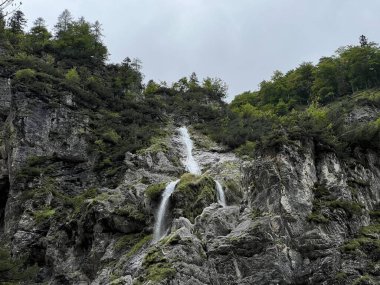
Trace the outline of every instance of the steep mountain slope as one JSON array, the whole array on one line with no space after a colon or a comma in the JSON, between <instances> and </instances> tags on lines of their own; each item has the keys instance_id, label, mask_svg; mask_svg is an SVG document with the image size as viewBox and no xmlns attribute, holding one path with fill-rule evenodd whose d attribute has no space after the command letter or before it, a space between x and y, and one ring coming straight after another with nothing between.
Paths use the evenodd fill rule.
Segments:
<instances>
[{"instance_id":1,"label":"steep mountain slope","mask_svg":"<svg viewBox=\"0 0 380 285\"><path fill-rule=\"evenodd\" d=\"M251 158L240 159L195 130L190 131L195 144L194 156L203 169L203 176L218 179L225 187L228 207L216 205L216 194L202 204L188 204L194 198L181 191L173 194L170 211L172 220L170 234L155 245L150 243L155 211L158 205L163 184L178 178L185 172L182 161L185 155L175 124L167 124L164 134L154 139L152 145L136 154L126 153L124 163L126 167L124 178L117 188L100 187L93 169L94 158L87 154L87 142L83 137L89 129L87 117L71 110L72 102L68 97L57 106L34 96L27 96L19 92L11 95L8 80L2 80L2 115L3 119L1 205L2 240L8 242L14 256L26 255L29 265L37 264L39 268L36 281L55 284L314 284L374 284L379 281L379 238L380 160L377 152L357 149L352 157L338 157L334 151L307 139L257 153ZM379 109L357 108L347 115L347 124L353 124L358 120L373 120L373 114L379 114ZM185 175L182 179L185 186L193 189L190 195L199 195L207 185Z\"/></svg>"},{"instance_id":2,"label":"steep mountain slope","mask_svg":"<svg viewBox=\"0 0 380 285\"><path fill-rule=\"evenodd\" d=\"M0 15L0 259L0 283L9 284L322 284L376 284L380 282L380 91L380 47L362 40L361 45L342 48L333 56L321 58L318 64L305 63L285 74L276 71L271 80L262 82L258 91L242 93L229 105L222 100L226 95L226 85L218 78L206 78L200 82L195 73L169 85L152 81L143 85L140 61L127 58L120 64L106 64L107 50L94 26L82 18L75 22L65 10L53 37L40 18L28 33L24 32L20 13L18 29L7 27ZM169 182L177 181L160 227L160 238L152 238L163 193ZM188 126L194 150L185 149L182 126ZM190 154L202 170L200 175L185 166ZM218 203L217 181L224 189L227 206Z\"/></svg>"}]
</instances>

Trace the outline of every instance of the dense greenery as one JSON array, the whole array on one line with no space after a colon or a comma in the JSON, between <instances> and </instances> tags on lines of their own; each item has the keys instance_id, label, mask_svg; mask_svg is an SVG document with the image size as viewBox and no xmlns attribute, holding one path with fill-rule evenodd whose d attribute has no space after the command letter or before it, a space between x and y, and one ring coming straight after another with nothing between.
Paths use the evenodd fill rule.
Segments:
<instances>
[{"instance_id":1,"label":"dense greenery","mask_svg":"<svg viewBox=\"0 0 380 285\"><path fill-rule=\"evenodd\" d=\"M95 169L104 184L117 186L119 180L114 177L122 177L125 169L123 162L126 151L134 152L148 147L154 138L160 137L162 128L171 117L195 118L199 121L207 121L219 117L219 107L210 103L214 102L223 105L221 99L226 96L227 86L218 78L207 78L200 82L194 72L189 78L184 77L170 87L164 82L158 83L151 81L145 86L142 81L141 61L127 58L120 64L106 63L108 52L102 41L102 30L99 22L89 23L82 17L75 21L69 11L65 10L58 18L54 31L49 31L43 19L38 17L29 31L25 31L26 21L23 12L17 11L6 20L0 16L0 48L3 52L0 57L0 76L12 78L12 87L14 92L21 92L37 97L55 107L65 103L64 97L71 96L76 105L66 106L89 117L91 132L87 134L90 147L88 152L97 157Z\"/></svg>"},{"instance_id":2,"label":"dense greenery","mask_svg":"<svg viewBox=\"0 0 380 285\"><path fill-rule=\"evenodd\" d=\"M255 150L301 139L313 139L318 145L334 149L341 154L351 151L357 147L379 149L380 133L380 121L378 116L369 120L347 124L347 115L358 106L380 107L380 93L377 89L380 83L380 50L377 44L369 42L365 37L361 37L360 45L339 48L334 56L321 58L318 64L304 63L285 74L276 71L271 79L260 84L259 90L238 95L229 106L223 100L227 93L227 85L218 78L206 78L200 81L195 73L180 79L170 86L165 82L150 81L144 86L140 60L126 58L121 64L111 64L106 62L108 54L107 49L102 42L102 31L100 22L89 23L83 17L75 21L69 11L65 10L59 17L53 32L48 30L43 19L39 17L28 32L24 30L26 21L22 12L18 10L6 19L0 17L0 36L3 40L0 48L4 50L0 60L2 76L12 76L14 91L31 93L52 104L62 104L64 96L72 95L76 105L71 107L90 117L89 153L97 157L95 169L104 183L112 183L116 186L118 181L115 176L121 177L125 169L123 162L125 153L146 149L158 137L162 135L162 127L172 118L181 123L191 123L217 141L223 143L241 154L252 155Z\"/></svg>"},{"instance_id":3,"label":"dense greenery","mask_svg":"<svg viewBox=\"0 0 380 285\"><path fill-rule=\"evenodd\" d=\"M348 114L358 107L380 108L380 92L376 89L380 87L380 49L376 43L369 43L365 40L358 46L349 46L339 49L334 56L321 58L318 64L304 63L297 68L284 74L276 70L271 80L262 82L258 91L244 93L235 97L229 107L215 120L206 124L206 130L218 141L226 144L243 154L252 154L254 150L263 147L273 146L295 140L309 138L313 139L319 144L333 148L341 153L349 151L356 147L380 149L380 124L379 115L369 121L348 123L346 119Z\"/></svg>"},{"instance_id":4,"label":"dense greenery","mask_svg":"<svg viewBox=\"0 0 380 285\"><path fill-rule=\"evenodd\" d=\"M83 18L75 21L69 11L65 10L59 17L54 31L48 31L43 18L37 19L28 33L24 30L26 21L22 12L17 11L6 20L0 16L0 49L2 53L0 57L1 77L12 77L12 87L14 92L22 92L39 98L54 107L65 103L64 97L71 96L76 104L69 107L89 117L91 130L88 136L90 147L89 152L97 157L95 168L100 177L112 177L123 172L123 161L125 152L129 151L133 152L149 145L150 138L157 134L163 121L160 117L162 113L159 107L161 103L154 97L143 99L143 83L138 60L125 59L121 64L110 64L106 63L108 52L101 40L101 26L97 21L93 24L88 22ZM116 184L118 180L110 179Z\"/></svg>"},{"instance_id":5,"label":"dense greenery","mask_svg":"<svg viewBox=\"0 0 380 285\"><path fill-rule=\"evenodd\" d=\"M53 109L62 105L89 120L88 130L84 131L89 146L88 151L100 184L116 187L125 173L126 166L124 162L126 152L142 154L168 150L164 128L170 120L180 124L192 124L198 129L242 155L252 155L255 151L305 139L313 140L316 146L345 154L358 148L380 151L380 119L377 111L380 106L380 48L362 37L359 45L340 48L334 56L321 58L317 64L305 63L285 74L276 71L271 79L260 84L259 90L238 95L229 106L223 101L227 93L227 85L218 78L206 78L200 81L195 73L180 79L170 86L166 83L150 81L144 86L140 60L127 58L119 64L107 63L108 51L102 41L102 30L99 22L91 23L82 18L75 20L67 9L60 15L53 31L48 30L42 17L35 20L30 30L25 31L26 21L23 13L18 10L4 18L0 8L0 77L12 78L12 92L31 98L37 98ZM107 194L90 187L81 194L72 196L60 192L52 177L62 162L62 157L50 156L30 157L17 174L17 180L23 182L42 177L39 187L26 191L20 198L38 201L33 217L37 227L60 217L60 205L71 210L70 219L74 217L90 203L107 199ZM185 174L181 178L173 198L174 206L182 210L182 215L193 221L207 205L216 201L215 183L210 177ZM334 219L334 212L344 213L349 217L362 214L362 205L348 200L336 200L325 186L316 185L314 193L316 198L312 212L307 219L314 223L328 223ZM18 282L35 274L35 268L21 260L13 258L6 247L0 246L0 282ZM171 277L175 273L172 266L158 249L154 247L143 260L145 275L141 278L156 282ZM379 242L374 236L379 234L379 226L377 222L363 228L359 236L344 246L344 252L362 251L372 256L375 261L379 260ZM134 233L115 242L115 250L128 249L127 259L146 245L152 237L139 233ZM144 226L148 215L135 204L128 203L115 210L115 214ZM147 188L145 194L151 201L157 201L166 184L156 184ZM373 115L363 120L351 120L349 116L357 107L375 111ZM226 187L235 199L241 195L239 187L232 181L226 181ZM52 194L52 206L44 206L46 194ZM64 161L66 166L73 167L82 161ZM357 185L365 186L363 181L350 181ZM261 213L255 210L251 215L255 217ZM65 98L72 98L74 103L69 103ZM168 241L175 242L175 238L171 237ZM234 198L227 196L228 201Z\"/></svg>"}]
</instances>

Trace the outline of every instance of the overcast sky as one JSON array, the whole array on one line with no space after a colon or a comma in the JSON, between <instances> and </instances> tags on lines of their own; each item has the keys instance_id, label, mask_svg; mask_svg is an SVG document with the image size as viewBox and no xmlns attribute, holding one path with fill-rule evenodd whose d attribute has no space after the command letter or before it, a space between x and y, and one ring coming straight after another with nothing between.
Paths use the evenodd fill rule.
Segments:
<instances>
[{"instance_id":1,"label":"overcast sky","mask_svg":"<svg viewBox=\"0 0 380 285\"><path fill-rule=\"evenodd\" d=\"M110 51L110 62L121 62L125 57L138 58L143 62L143 71L146 80L166 81L170 83L195 71L200 79L207 76L221 78L229 85L229 98L248 90L256 90L258 85L262 80L270 78L274 70L287 71L306 61L316 62L322 56L331 56L338 47L351 44L357 44L359 36L364 33L371 41L380 42L380 0L194 0L23 0L22 9L31 24L36 17L44 17L49 26L53 27L59 14L67 7L75 17L83 16L90 21L98 20L103 24L104 41Z\"/></svg>"}]
</instances>

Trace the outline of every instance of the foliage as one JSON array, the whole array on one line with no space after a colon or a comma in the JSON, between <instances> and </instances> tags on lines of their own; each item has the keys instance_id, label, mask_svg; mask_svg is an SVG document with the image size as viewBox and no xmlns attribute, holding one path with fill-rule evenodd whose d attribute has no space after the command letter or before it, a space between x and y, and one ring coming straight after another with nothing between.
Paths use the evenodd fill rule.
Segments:
<instances>
[{"instance_id":1,"label":"foliage","mask_svg":"<svg viewBox=\"0 0 380 285\"><path fill-rule=\"evenodd\" d=\"M147 235L143 237L137 242L133 246L127 254L127 257L130 257L137 253L143 246L152 240L152 235Z\"/></svg>"},{"instance_id":2,"label":"foliage","mask_svg":"<svg viewBox=\"0 0 380 285\"><path fill-rule=\"evenodd\" d=\"M142 265L144 269L144 275L140 276L137 281L142 282L145 280L150 281L154 283L158 283L163 280L172 278L176 272L172 265L167 260L162 252L162 249L156 247L152 247L148 252L143 261Z\"/></svg>"},{"instance_id":3,"label":"foliage","mask_svg":"<svg viewBox=\"0 0 380 285\"><path fill-rule=\"evenodd\" d=\"M33 282L32 280L36 277L38 270L37 265L32 266L28 266L23 258L16 258L11 256L10 251L8 247L0 243L0 284L18 284L26 282Z\"/></svg>"},{"instance_id":4,"label":"foliage","mask_svg":"<svg viewBox=\"0 0 380 285\"><path fill-rule=\"evenodd\" d=\"M35 220L37 224L41 223L46 220L53 216L55 213L55 209L53 209L49 207L46 207L42 209L34 212L33 215Z\"/></svg>"},{"instance_id":5,"label":"foliage","mask_svg":"<svg viewBox=\"0 0 380 285\"><path fill-rule=\"evenodd\" d=\"M329 219L327 218L322 214L314 212L310 213L307 217L307 219L309 222L322 223L328 223L329 221Z\"/></svg>"},{"instance_id":6,"label":"foliage","mask_svg":"<svg viewBox=\"0 0 380 285\"><path fill-rule=\"evenodd\" d=\"M379 150L380 146L379 142L380 137L378 117L371 121L347 124L346 117L358 106L379 106L379 92L376 88L380 87L380 49L377 44L369 43L365 45L344 47L339 49L333 57L322 57L317 65L310 63L303 63L297 68L286 73L276 71L270 80L263 81L257 91L243 93L235 97L227 109L219 112L215 118L203 123L203 127L208 135L218 142L223 143L243 155L250 154L262 149L309 138L340 153L346 153L351 151L356 147L368 148Z\"/></svg>"},{"instance_id":7,"label":"foliage","mask_svg":"<svg viewBox=\"0 0 380 285\"><path fill-rule=\"evenodd\" d=\"M79 83L80 81L80 77L75 67L67 71L66 75L65 76L66 80L68 80L70 82L75 83Z\"/></svg>"},{"instance_id":8,"label":"foliage","mask_svg":"<svg viewBox=\"0 0 380 285\"><path fill-rule=\"evenodd\" d=\"M352 216L361 214L363 206L360 204L356 202L345 200L335 200L333 201L329 201L327 204L328 207L333 208L340 208L344 210L348 215L352 217Z\"/></svg>"},{"instance_id":9,"label":"foliage","mask_svg":"<svg viewBox=\"0 0 380 285\"><path fill-rule=\"evenodd\" d=\"M99 191L95 188L90 188L85 191L81 194L72 197L67 195L60 192L55 189L51 190L55 198L59 200L65 206L69 207L73 209L73 215L75 215L79 213L84 205L84 202L89 199L93 199L97 197Z\"/></svg>"},{"instance_id":10,"label":"foliage","mask_svg":"<svg viewBox=\"0 0 380 285\"><path fill-rule=\"evenodd\" d=\"M23 12L19 10L16 10L9 19L8 22L8 26L11 32L15 34L23 33L23 30L25 26L27 21L26 22L25 16Z\"/></svg>"},{"instance_id":11,"label":"foliage","mask_svg":"<svg viewBox=\"0 0 380 285\"><path fill-rule=\"evenodd\" d=\"M19 70L15 73L15 77L17 80L24 81L30 81L34 79L36 75L36 74L35 70L28 68L27 69L23 69Z\"/></svg>"},{"instance_id":12,"label":"foliage","mask_svg":"<svg viewBox=\"0 0 380 285\"><path fill-rule=\"evenodd\" d=\"M379 205L376 205L374 211L370 212L371 221L369 225L361 228L356 237L352 239L347 241L342 247L342 251L349 254L356 254L357 251L360 251L361 253L366 255L375 262L380 261L380 242L379 238L380 230L380 221L378 218L378 211Z\"/></svg>"},{"instance_id":13,"label":"foliage","mask_svg":"<svg viewBox=\"0 0 380 285\"><path fill-rule=\"evenodd\" d=\"M119 251L124 249L129 248L129 250L127 254L127 258L133 255L139 250L148 242L152 239L152 235L145 235L145 236L140 233L136 234L131 234L125 235L118 239L115 244L114 246L115 250Z\"/></svg>"},{"instance_id":14,"label":"foliage","mask_svg":"<svg viewBox=\"0 0 380 285\"><path fill-rule=\"evenodd\" d=\"M132 204L128 204L124 206L115 210L115 213L118 215L130 218L136 221L144 223L146 222L146 218L145 215L136 205Z\"/></svg>"},{"instance_id":15,"label":"foliage","mask_svg":"<svg viewBox=\"0 0 380 285\"><path fill-rule=\"evenodd\" d=\"M159 200L163 191L164 191L166 187L166 183L158 183L160 184L155 184L148 186L146 190L145 189L145 194L150 200L155 201Z\"/></svg>"},{"instance_id":16,"label":"foliage","mask_svg":"<svg viewBox=\"0 0 380 285\"><path fill-rule=\"evenodd\" d=\"M66 10L61 15L58 23L56 26L57 31L56 35L56 39L53 43L53 48L57 56L57 58L65 61L70 65L74 63L81 65L86 64L93 65L97 65L104 62L107 58L107 49L99 40L99 35L93 31L92 24L88 22L83 18L81 18L77 21L72 21L69 14L68 16Z\"/></svg>"}]
</instances>

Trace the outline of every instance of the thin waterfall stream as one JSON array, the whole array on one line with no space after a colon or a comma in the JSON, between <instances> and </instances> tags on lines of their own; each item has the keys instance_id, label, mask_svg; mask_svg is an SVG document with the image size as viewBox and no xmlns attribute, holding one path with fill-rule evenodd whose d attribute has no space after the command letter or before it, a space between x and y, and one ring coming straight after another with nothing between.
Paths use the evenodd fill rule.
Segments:
<instances>
[{"instance_id":1,"label":"thin waterfall stream","mask_svg":"<svg viewBox=\"0 0 380 285\"><path fill-rule=\"evenodd\" d=\"M162 199L158 211L156 224L154 228L153 241L156 241L155 242L159 240L164 236L166 232L165 225L166 225L165 220L167 209L169 203L169 199L171 195L174 191L176 186L180 180L176 180L169 183L166 187L162 195Z\"/></svg>"},{"instance_id":2,"label":"thin waterfall stream","mask_svg":"<svg viewBox=\"0 0 380 285\"><path fill-rule=\"evenodd\" d=\"M218 202L221 206L226 207L226 203L225 194L222 186L219 181L216 181L215 179L217 194Z\"/></svg>"},{"instance_id":3,"label":"thin waterfall stream","mask_svg":"<svg viewBox=\"0 0 380 285\"><path fill-rule=\"evenodd\" d=\"M170 198L180 180L169 182L162 194L162 196L158 211L154 228L153 241L154 243L159 241L163 237L167 234L168 229L166 229L167 223L166 219L169 205ZM186 158L184 162L185 169L192 174L197 175L203 174L199 165L193 156L192 152L193 150L193 142L190 137L187 127L182 127L178 129L180 133L180 138L185 147L184 149ZM226 206L225 196L222 185L217 181L215 181L216 185L217 195L218 199L218 203L224 207Z\"/></svg>"},{"instance_id":4,"label":"thin waterfall stream","mask_svg":"<svg viewBox=\"0 0 380 285\"><path fill-rule=\"evenodd\" d=\"M192 154L193 147L193 143L188 132L188 129L185 127L181 127L179 130L181 134L181 139L184 144L186 148L186 157L185 166L186 170L192 174L199 175L201 175L201 170L198 164L194 158Z\"/></svg>"}]
</instances>

